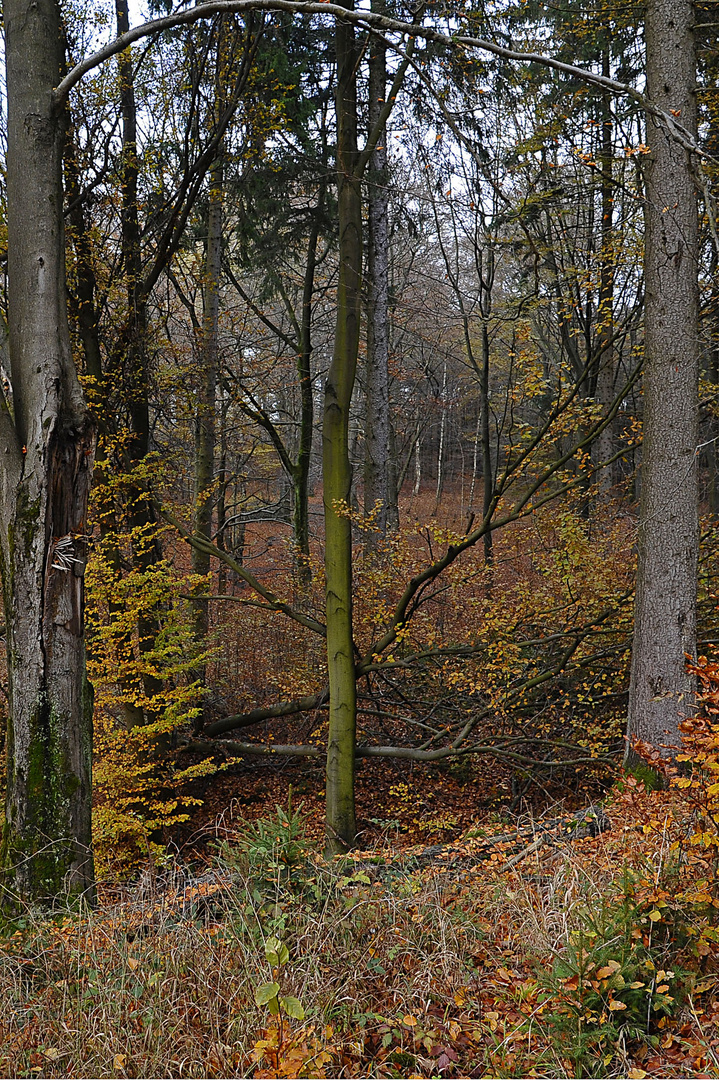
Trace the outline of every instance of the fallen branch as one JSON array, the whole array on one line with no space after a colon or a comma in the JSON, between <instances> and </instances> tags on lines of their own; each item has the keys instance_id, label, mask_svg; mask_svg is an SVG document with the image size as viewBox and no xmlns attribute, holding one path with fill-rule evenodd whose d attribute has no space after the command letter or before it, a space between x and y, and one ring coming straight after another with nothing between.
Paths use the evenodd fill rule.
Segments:
<instances>
[{"instance_id":1,"label":"fallen branch","mask_svg":"<svg viewBox=\"0 0 719 1080\"><path fill-rule=\"evenodd\" d=\"M594 757L589 755L567 759L541 760L499 745L479 744L465 748L445 747L430 751L412 747L357 745L355 753L356 758L382 758L430 763L451 758L488 755L520 764L546 768L564 768L587 764L598 765L614 765L614 758L608 755ZM276 744L240 742L232 740L196 740L183 745L181 749L186 752L205 753L208 757L218 752L235 756L258 756L268 758L293 756L318 758L327 756L325 748L311 744ZM543 740L542 746L553 745Z\"/></svg>"},{"instance_id":2,"label":"fallen branch","mask_svg":"<svg viewBox=\"0 0 719 1080\"><path fill-rule=\"evenodd\" d=\"M251 726L266 720L295 715L304 712L309 712L322 707L327 703L330 691L326 688L318 693L291 701L279 702L273 705L256 708L245 713L231 715L207 725L203 732L212 737L217 736L229 731Z\"/></svg>"}]
</instances>

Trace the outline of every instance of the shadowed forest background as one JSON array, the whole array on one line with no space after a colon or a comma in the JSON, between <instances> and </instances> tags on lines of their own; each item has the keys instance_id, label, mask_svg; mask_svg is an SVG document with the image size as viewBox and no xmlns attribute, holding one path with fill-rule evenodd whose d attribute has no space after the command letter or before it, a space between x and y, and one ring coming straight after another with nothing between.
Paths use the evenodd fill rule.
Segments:
<instances>
[{"instance_id":1,"label":"shadowed forest background","mask_svg":"<svg viewBox=\"0 0 719 1080\"><path fill-rule=\"evenodd\" d=\"M81 60L131 28L127 5L42 2L48 30L48 113L24 127L53 158L56 221L24 220L29 237L56 237L56 314L40 324L12 263L24 174L12 121L13 88L33 65L14 60L22 3L7 16L9 118L3 111L0 249L3 403L2 553L8 662L1 689L7 780L0 957L0 1076L719 1076L716 859L719 846L719 696L717 580L719 320L713 184L717 165L717 53L713 3L564 2L559 4L368 6L367 23L297 3L284 10L228 9L182 20L159 0L146 15L168 21L80 71ZM18 358L33 324L38 358L55 333L58 370ZM683 41L687 79L677 81L669 46ZM670 322L689 343L686 356L667 335ZM36 704L20 701L38 666ZM657 267L658 236L676 252Z\"/></svg>"}]
</instances>

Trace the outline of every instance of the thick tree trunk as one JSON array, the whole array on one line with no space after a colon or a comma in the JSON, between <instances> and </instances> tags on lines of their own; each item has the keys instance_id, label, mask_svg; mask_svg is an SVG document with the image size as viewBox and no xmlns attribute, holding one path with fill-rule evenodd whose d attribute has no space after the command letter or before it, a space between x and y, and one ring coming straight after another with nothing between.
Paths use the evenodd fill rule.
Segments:
<instances>
[{"instance_id":1,"label":"thick tree trunk","mask_svg":"<svg viewBox=\"0 0 719 1080\"><path fill-rule=\"evenodd\" d=\"M354 785L356 725L356 687L352 627L352 535L348 510L352 477L348 446L349 418L359 345L361 268L362 264L362 226L360 182L356 175L357 143L356 56L354 28L337 20L335 36L337 61L337 158L339 237L339 274L337 296L337 318L333 357L326 381L323 428L323 493L325 520L326 625L329 684L330 689L326 797L327 849L333 854L353 845L356 835Z\"/></svg>"},{"instance_id":2,"label":"thick tree trunk","mask_svg":"<svg viewBox=\"0 0 719 1080\"><path fill-rule=\"evenodd\" d=\"M389 504L388 469L390 438L388 354L389 244L386 131L382 131L367 170L368 192L368 279L366 387L365 457L364 470L364 511L367 516L380 504L376 522L379 532L369 531L365 533L366 547L373 548L378 538L386 533ZM386 47L383 41L373 36L370 43L368 130L373 132L380 119L386 96Z\"/></svg>"},{"instance_id":3,"label":"thick tree trunk","mask_svg":"<svg viewBox=\"0 0 719 1080\"><path fill-rule=\"evenodd\" d=\"M685 655L695 653L698 528L697 466L698 298L697 275L698 227L697 200L689 156L654 117L647 115L647 140L651 153L648 161L647 182L644 432L635 623L629 707L628 735L656 744L677 744L679 720L690 712L693 684L685 668ZM696 132L695 59L692 29L693 16L691 0L648 0L646 19L648 96L656 105L676 116L686 129Z\"/></svg>"},{"instance_id":4,"label":"thick tree trunk","mask_svg":"<svg viewBox=\"0 0 719 1080\"><path fill-rule=\"evenodd\" d=\"M51 90L59 81L62 48L59 7L53 0L8 0L5 6L8 137L9 344L15 419L4 401L0 410L1 516L0 540L9 673L8 791L2 857L8 885L26 900L46 901L64 892L87 893L93 886L90 821L92 694L84 673L83 572L86 557L85 520L94 451L94 429L83 400L71 356L65 291L62 186L63 122L51 106Z\"/></svg>"}]
</instances>

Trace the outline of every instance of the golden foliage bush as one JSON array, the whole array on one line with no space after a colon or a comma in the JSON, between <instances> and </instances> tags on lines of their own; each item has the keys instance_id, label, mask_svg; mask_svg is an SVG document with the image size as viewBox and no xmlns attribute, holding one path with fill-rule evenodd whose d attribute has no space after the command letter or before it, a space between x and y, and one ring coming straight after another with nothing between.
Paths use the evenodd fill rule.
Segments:
<instances>
[{"instance_id":1,"label":"golden foliage bush","mask_svg":"<svg viewBox=\"0 0 719 1080\"><path fill-rule=\"evenodd\" d=\"M190 603L185 597L206 587L206 579L176 570L170 559L162 559L143 569L132 563L132 548L150 539L146 532L140 539L131 529L124 535L108 531L95 543L87 570L87 669L94 691L93 837L99 875L125 874L164 852L167 830L188 817L188 809L199 801L183 790L190 781L215 769L209 761L178 771L169 753L180 729L188 729L201 710L204 692L196 674L210 654L195 640Z\"/></svg>"}]
</instances>

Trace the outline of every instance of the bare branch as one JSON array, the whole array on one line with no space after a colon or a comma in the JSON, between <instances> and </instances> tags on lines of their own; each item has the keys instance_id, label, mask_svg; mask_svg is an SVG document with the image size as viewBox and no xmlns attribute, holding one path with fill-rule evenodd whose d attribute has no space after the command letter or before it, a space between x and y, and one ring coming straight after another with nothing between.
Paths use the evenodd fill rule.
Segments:
<instances>
[{"instance_id":1,"label":"bare branch","mask_svg":"<svg viewBox=\"0 0 719 1080\"><path fill-rule=\"evenodd\" d=\"M656 106L643 94L627 84L540 53L517 51L488 40L460 34L450 36L430 27L424 27L365 10L352 10L338 4L318 2L311 0L213 0L137 26L81 61L60 82L54 93L55 108L60 107L73 87L90 71L143 38L220 14L239 14L252 11L283 11L299 14L313 14L347 21L367 31L401 34L410 38L418 38L448 47L474 49L521 63L539 64L568 76L607 90L613 94L628 97L663 122L672 137L689 152L705 156L690 132L677 122L676 118Z\"/></svg>"},{"instance_id":2,"label":"bare branch","mask_svg":"<svg viewBox=\"0 0 719 1080\"><path fill-rule=\"evenodd\" d=\"M296 610L279 598L231 555L206 538L193 534L176 516L156 502L156 508L161 517L176 528L186 543L195 549L216 558L230 568L256 592L265 599L272 610L283 613L296 622L324 638L327 634L324 625L317 620Z\"/></svg>"}]
</instances>

